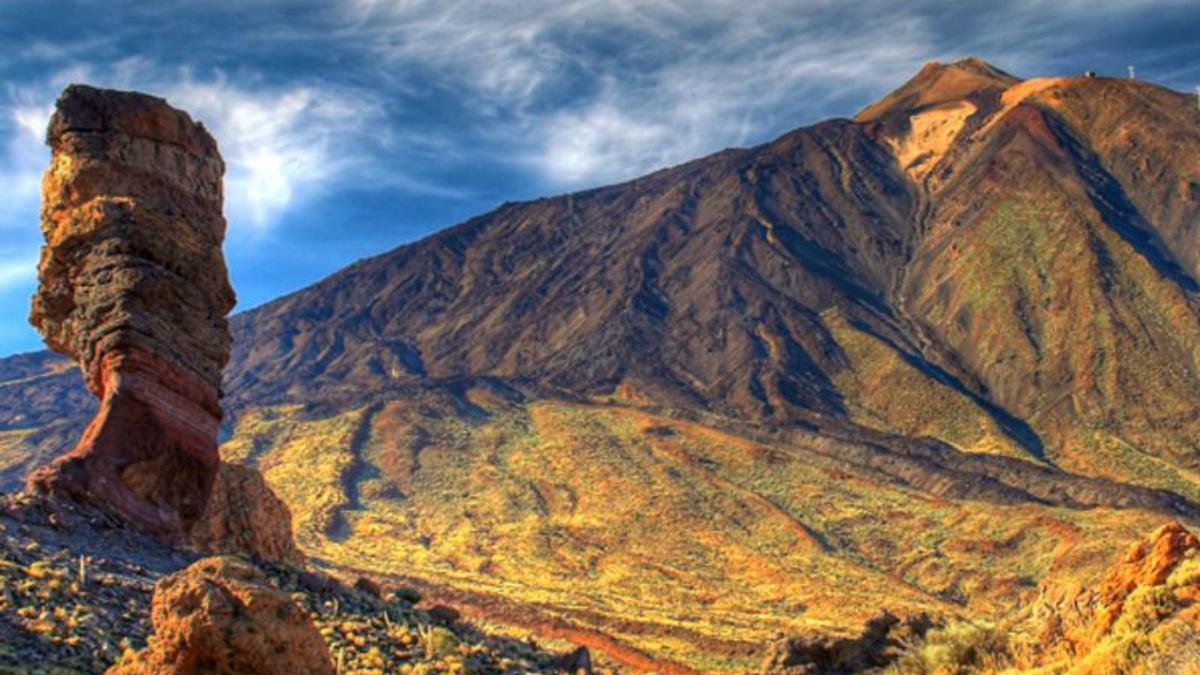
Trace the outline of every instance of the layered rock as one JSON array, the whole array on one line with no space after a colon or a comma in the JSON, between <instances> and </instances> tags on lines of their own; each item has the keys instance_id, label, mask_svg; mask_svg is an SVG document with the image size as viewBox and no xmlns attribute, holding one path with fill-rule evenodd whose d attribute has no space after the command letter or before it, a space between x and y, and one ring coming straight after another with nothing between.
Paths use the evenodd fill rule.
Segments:
<instances>
[{"instance_id":1,"label":"layered rock","mask_svg":"<svg viewBox=\"0 0 1200 675\"><path fill-rule=\"evenodd\" d=\"M75 449L29 477L35 489L64 493L98 503L150 531L173 538L181 537L204 511L218 468L217 440L221 373L230 353L230 337L225 317L235 303L221 251L226 225L222 212L224 165L213 138L187 115L152 96L72 85L60 97L46 137L53 156L43 180L42 230L46 241L39 266L39 288L33 300L30 319L51 348L78 361L89 389L102 403Z\"/></svg>"},{"instance_id":2,"label":"layered rock","mask_svg":"<svg viewBox=\"0 0 1200 675\"><path fill-rule=\"evenodd\" d=\"M238 464L221 462L207 510L189 533L194 548L212 553L236 553L271 562L284 562L299 565L304 562L304 556L294 543L290 510L269 487L259 472L253 468Z\"/></svg>"},{"instance_id":3,"label":"layered rock","mask_svg":"<svg viewBox=\"0 0 1200 675\"><path fill-rule=\"evenodd\" d=\"M334 669L324 640L307 614L284 592L271 586L265 575L251 564L232 557L216 557L199 561L186 569L163 579L156 585L152 604L151 617L155 632L145 649L130 655L108 670L109 675L190 675L196 673L257 674L333 673Z\"/></svg>"}]
</instances>

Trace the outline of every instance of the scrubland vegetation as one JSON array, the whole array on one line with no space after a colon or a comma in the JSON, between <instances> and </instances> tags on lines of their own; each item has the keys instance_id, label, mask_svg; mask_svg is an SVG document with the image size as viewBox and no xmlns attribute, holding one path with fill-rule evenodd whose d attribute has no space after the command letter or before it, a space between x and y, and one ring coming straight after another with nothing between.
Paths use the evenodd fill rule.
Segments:
<instances>
[{"instance_id":1,"label":"scrubland vegetation","mask_svg":"<svg viewBox=\"0 0 1200 675\"><path fill-rule=\"evenodd\" d=\"M256 462L293 511L299 541L316 560L337 567L410 577L470 594L481 605L507 600L529 608L529 622L562 622L580 629L596 629L642 652L700 669L739 670L755 665L754 648L776 633L795 634L815 630L851 634L880 607L901 613L921 611L977 623L951 624L901 664L911 672L938 672L936 662L965 658L962 672L985 672L1010 658L982 623L1036 597L1038 580L1050 573L1096 574L1111 555L1112 542L1133 540L1158 524L1160 517L1135 511L1053 509L1036 505L1002 506L945 500L858 477L799 447L760 443L716 428L619 406L543 401L526 404L491 403L462 415L447 401L433 396L320 418L289 408L261 409L242 416L226 455ZM331 528L332 513L345 525Z\"/></svg>"}]
</instances>

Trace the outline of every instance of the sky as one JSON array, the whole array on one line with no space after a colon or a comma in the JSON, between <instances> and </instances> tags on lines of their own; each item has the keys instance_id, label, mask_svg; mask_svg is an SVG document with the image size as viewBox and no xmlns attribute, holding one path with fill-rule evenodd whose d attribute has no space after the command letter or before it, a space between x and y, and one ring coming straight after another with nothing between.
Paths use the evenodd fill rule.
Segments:
<instances>
[{"instance_id":1,"label":"sky","mask_svg":"<svg viewBox=\"0 0 1200 675\"><path fill-rule=\"evenodd\" d=\"M982 2L937 0L561 0L463 1L453 0L184 0L173 2L117 0L0 0L0 354L39 349L42 342L26 321L41 238L38 222L40 175L49 161L43 133L59 91L74 82L154 93L192 114L214 133L226 162L227 260L241 311L305 286L356 260L415 240L507 201L534 198L617 182L732 146L752 145L830 117L847 117L908 79L924 62L975 55L1021 77L1094 71L1122 75L1132 63L1140 77L1191 93L1200 82L1200 2L1165 0L1015 0Z\"/></svg>"}]
</instances>

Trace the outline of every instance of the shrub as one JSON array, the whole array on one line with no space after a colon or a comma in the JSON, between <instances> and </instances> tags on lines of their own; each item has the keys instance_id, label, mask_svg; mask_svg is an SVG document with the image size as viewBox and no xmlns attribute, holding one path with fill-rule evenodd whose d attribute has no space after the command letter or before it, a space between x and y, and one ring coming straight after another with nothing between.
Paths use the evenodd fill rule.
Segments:
<instances>
[{"instance_id":1,"label":"shrub","mask_svg":"<svg viewBox=\"0 0 1200 675\"><path fill-rule=\"evenodd\" d=\"M1167 581L1168 588L1177 588L1189 586L1200 586L1200 557L1190 557L1179 564L1172 572Z\"/></svg>"},{"instance_id":2,"label":"shrub","mask_svg":"<svg viewBox=\"0 0 1200 675\"><path fill-rule=\"evenodd\" d=\"M992 624L968 622L959 622L929 632L924 640L902 655L888 671L894 675L964 675L995 672L1011 666L1013 661L1008 639L1005 633Z\"/></svg>"},{"instance_id":3,"label":"shrub","mask_svg":"<svg viewBox=\"0 0 1200 675\"><path fill-rule=\"evenodd\" d=\"M1143 586L1134 590L1125 601L1120 615L1112 629L1112 636L1119 637L1146 634L1155 628L1163 619L1176 611L1178 603L1170 589L1165 586Z\"/></svg>"},{"instance_id":4,"label":"shrub","mask_svg":"<svg viewBox=\"0 0 1200 675\"><path fill-rule=\"evenodd\" d=\"M389 601L396 603L403 603L411 605L417 605L421 600L421 594L416 590L409 587L398 587L389 595Z\"/></svg>"}]
</instances>

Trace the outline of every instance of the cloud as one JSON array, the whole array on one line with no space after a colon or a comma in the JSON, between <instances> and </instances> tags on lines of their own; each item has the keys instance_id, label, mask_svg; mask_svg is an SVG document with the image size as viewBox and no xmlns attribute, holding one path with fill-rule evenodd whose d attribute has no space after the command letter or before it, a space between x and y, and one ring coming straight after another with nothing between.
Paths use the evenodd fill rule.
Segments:
<instances>
[{"instance_id":1,"label":"cloud","mask_svg":"<svg viewBox=\"0 0 1200 675\"><path fill-rule=\"evenodd\" d=\"M227 213L235 234L259 233L278 223L281 215L306 197L312 197L345 180L353 180L356 164L368 162L362 147L368 140L371 125L381 125L382 110L376 98L360 91L333 86L273 85L260 81L232 82L221 70L201 79L187 68L159 69L145 58L127 58L107 67L74 65L54 73L47 81L20 89L10 88L9 99L26 103L7 105L17 135L10 140L9 173L19 176L17 205L27 206L29 179L45 166L45 149L32 150L30 138L41 138L52 110L52 100L67 82L84 82L101 86L154 92L207 125L218 139L226 165Z\"/></svg>"},{"instance_id":2,"label":"cloud","mask_svg":"<svg viewBox=\"0 0 1200 675\"><path fill-rule=\"evenodd\" d=\"M242 11L233 3L181 3L168 12L150 3L130 3L112 30L78 41L111 56L152 44L144 55L82 69L85 74L163 93L217 130L230 160L230 202L237 228L262 232L305 197L361 181L438 198L465 196L470 190L427 169L450 163L504 165L554 186L575 187L629 177L725 147L761 141L799 125L833 115L845 115L904 80L924 61L977 53L1019 73L1075 61L1088 37L1137 23L1157 8L1179 10L1184 0L1064 0L982 4L921 0L898 4L869 0L688 0L514 0L482 3L471 0L368 0L281 2L258 0ZM78 49L36 37L16 52L27 60L79 59ZM165 18L195 26L178 46L155 39ZM162 66L155 51L175 55ZM297 72L289 57L294 54L305 66ZM270 20L284 11L288 22Z\"/></svg>"},{"instance_id":3,"label":"cloud","mask_svg":"<svg viewBox=\"0 0 1200 675\"><path fill-rule=\"evenodd\" d=\"M546 127L543 153L532 158L534 163L544 172L565 183L575 183L604 178L616 178L636 167L662 165L670 162L676 153L671 140L671 125L659 122L635 119L606 101L579 112L573 111L563 113L550 120Z\"/></svg>"},{"instance_id":4,"label":"cloud","mask_svg":"<svg viewBox=\"0 0 1200 675\"><path fill-rule=\"evenodd\" d=\"M344 33L392 72L427 78L452 94L495 139L512 141L514 162L532 167L552 183L572 186L631 177L650 170L812 121L836 108L838 103L903 79L914 61L930 54L931 35L922 17L877 3L797 3L778 0L733 4L713 0L614 2L532 0L482 5L472 2L360 0L346 8Z\"/></svg>"},{"instance_id":5,"label":"cloud","mask_svg":"<svg viewBox=\"0 0 1200 675\"><path fill-rule=\"evenodd\" d=\"M0 149L0 232L7 232L37 223L37 216L41 173L47 163L48 153L44 146L45 120L50 116L46 107L38 104L28 91L8 86L7 105L0 106L0 137L8 140Z\"/></svg>"},{"instance_id":6,"label":"cloud","mask_svg":"<svg viewBox=\"0 0 1200 675\"><path fill-rule=\"evenodd\" d=\"M7 106L0 107L0 133L0 139L7 135L8 141L0 151L0 293L32 289L36 282L37 253L41 236L37 226L41 173L45 166L49 154L43 142L48 111L24 91L8 87Z\"/></svg>"},{"instance_id":7,"label":"cloud","mask_svg":"<svg viewBox=\"0 0 1200 675\"><path fill-rule=\"evenodd\" d=\"M359 91L326 86L300 86L254 89L233 85L222 76L201 82L186 72L180 83L159 88L173 104L189 111L195 118L203 121L219 140L227 168L226 187L229 219L260 230L271 226L300 199L352 180L371 158L363 150L373 128L382 127L380 106L373 96Z\"/></svg>"},{"instance_id":8,"label":"cloud","mask_svg":"<svg viewBox=\"0 0 1200 675\"><path fill-rule=\"evenodd\" d=\"M568 110L555 115L549 125L529 125L535 134L541 132L540 154L531 158L545 173L570 183L631 177L725 147L766 140L767 136L844 111L847 100L897 83L908 75L907 64L921 58L929 38L920 23L894 16L860 22L858 35L830 37L824 34L825 17L814 16L773 26L757 20L736 21L732 16L721 19L712 47L672 48L673 59L643 76L644 82L626 87L615 75L582 110ZM665 26L651 32L661 34Z\"/></svg>"}]
</instances>

